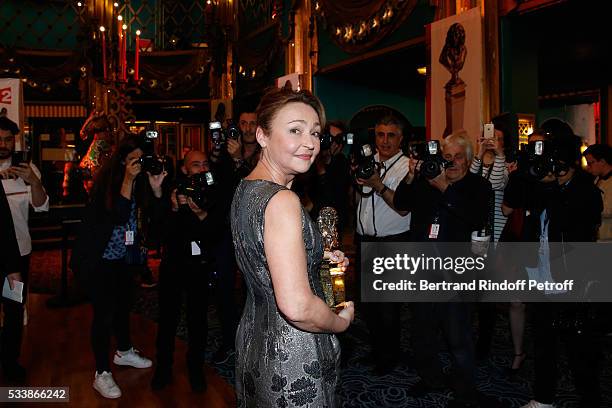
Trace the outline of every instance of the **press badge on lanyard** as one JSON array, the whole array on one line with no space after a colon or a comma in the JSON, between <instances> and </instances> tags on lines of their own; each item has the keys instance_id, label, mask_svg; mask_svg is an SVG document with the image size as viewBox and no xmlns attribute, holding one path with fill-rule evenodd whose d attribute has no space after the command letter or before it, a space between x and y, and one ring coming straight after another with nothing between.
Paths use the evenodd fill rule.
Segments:
<instances>
[{"instance_id":1,"label":"press badge on lanyard","mask_svg":"<svg viewBox=\"0 0 612 408\"><path fill-rule=\"evenodd\" d=\"M134 231L129 229L126 229L125 234L125 244L126 246L130 246L134 244Z\"/></svg>"},{"instance_id":2,"label":"press badge on lanyard","mask_svg":"<svg viewBox=\"0 0 612 408\"><path fill-rule=\"evenodd\" d=\"M434 218L433 222L430 226L429 233L429 239L437 239L439 234L440 225L438 220L438 216Z\"/></svg>"}]
</instances>

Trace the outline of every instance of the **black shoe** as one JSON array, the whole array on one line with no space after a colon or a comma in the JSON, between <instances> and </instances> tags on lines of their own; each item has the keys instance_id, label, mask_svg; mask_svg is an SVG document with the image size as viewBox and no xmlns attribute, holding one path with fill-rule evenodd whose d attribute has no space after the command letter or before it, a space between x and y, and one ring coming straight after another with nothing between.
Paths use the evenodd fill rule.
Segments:
<instances>
[{"instance_id":1,"label":"black shoe","mask_svg":"<svg viewBox=\"0 0 612 408\"><path fill-rule=\"evenodd\" d=\"M21 384L25 383L26 377L26 369L16 362L12 362L10 363L3 363L2 368L4 376L6 382L13 384Z\"/></svg>"},{"instance_id":2,"label":"black shoe","mask_svg":"<svg viewBox=\"0 0 612 408\"><path fill-rule=\"evenodd\" d=\"M154 373L153 377L151 381L151 388L154 390L160 390L172 383L172 372L170 368L165 368L157 367Z\"/></svg>"},{"instance_id":3,"label":"black shoe","mask_svg":"<svg viewBox=\"0 0 612 408\"><path fill-rule=\"evenodd\" d=\"M189 380L191 387L192 391L196 393L202 393L206 390L207 386L202 364L198 366L190 366L188 369Z\"/></svg>"},{"instance_id":4,"label":"black shoe","mask_svg":"<svg viewBox=\"0 0 612 408\"><path fill-rule=\"evenodd\" d=\"M231 358L235 355L235 351L233 348L229 347L221 347L214 353L212 357L212 361L213 363L218 365L226 363Z\"/></svg>"},{"instance_id":5,"label":"black shoe","mask_svg":"<svg viewBox=\"0 0 612 408\"><path fill-rule=\"evenodd\" d=\"M527 356L525 352L522 353L513 355L513 359L510 366L511 367L507 367L506 372L507 376L512 377L514 377L518 375L522 368L523 364L526 359Z\"/></svg>"}]
</instances>

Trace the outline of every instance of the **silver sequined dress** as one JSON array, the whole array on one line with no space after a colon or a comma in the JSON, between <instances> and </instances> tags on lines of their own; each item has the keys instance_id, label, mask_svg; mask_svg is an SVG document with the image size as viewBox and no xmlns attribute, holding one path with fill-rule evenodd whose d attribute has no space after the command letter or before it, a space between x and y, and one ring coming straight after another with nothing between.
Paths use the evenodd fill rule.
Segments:
<instances>
[{"instance_id":1,"label":"silver sequined dress","mask_svg":"<svg viewBox=\"0 0 612 408\"><path fill-rule=\"evenodd\" d=\"M263 239L265 210L270 198L286 187L263 180L242 180L235 193L231 210L231 224L237 262L244 275L248 292L245 308L239 325L236 340L236 388L238 407L280 408L293 407L331 408L336 406L335 395L340 351L336 337L331 334L310 333L297 328L288 323L277 308L269 270L265 256ZM306 250L309 281L311 288L316 295L323 299L323 293L319 279L319 267L323 254L320 232L302 207L302 233Z\"/></svg>"}]
</instances>

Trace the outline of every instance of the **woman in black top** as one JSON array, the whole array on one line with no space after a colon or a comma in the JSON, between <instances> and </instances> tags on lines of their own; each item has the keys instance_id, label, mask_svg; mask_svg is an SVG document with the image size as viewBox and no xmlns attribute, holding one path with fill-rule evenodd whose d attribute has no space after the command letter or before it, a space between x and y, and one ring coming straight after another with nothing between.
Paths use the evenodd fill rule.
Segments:
<instances>
[{"instance_id":1,"label":"woman in black top","mask_svg":"<svg viewBox=\"0 0 612 408\"><path fill-rule=\"evenodd\" d=\"M143 246L147 225L154 225L155 214L161 212L162 182L167 172L155 175L141 173L142 139L135 135L128 135L123 139L110 159L98 172L90 200L85 212L79 238L76 242L72 258L72 267L76 275L84 285L91 300L94 313L91 332L92 346L96 362L96 371L93 386L105 398L119 398L122 392L112 378L108 356L111 332L115 334L118 349L113 360L115 364L143 368L151 367L151 361L141 356L132 346L129 333L129 317L135 265L143 265L147 249Z\"/></svg>"}]
</instances>

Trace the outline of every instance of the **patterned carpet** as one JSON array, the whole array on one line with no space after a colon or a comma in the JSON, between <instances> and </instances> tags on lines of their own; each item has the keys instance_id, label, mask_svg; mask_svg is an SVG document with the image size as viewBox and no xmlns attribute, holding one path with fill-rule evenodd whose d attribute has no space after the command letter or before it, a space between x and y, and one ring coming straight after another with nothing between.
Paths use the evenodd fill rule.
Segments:
<instances>
[{"instance_id":1,"label":"patterned carpet","mask_svg":"<svg viewBox=\"0 0 612 408\"><path fill-rule=\"evenodd\" d=\"M414 399L406 393L418 378L415 371L410 366L410 332L409 307L405 306L402 312L402 348L406 354L400 357L401 363L392 373L382 376L375 376L361 361L369 352L367 341L367 330L363 321L357 317L353 325L346 335L348 344L352 351L346 366L341 373L339 394L344 408L444 408L450 396L449 394L431 394L424 398ZM527 328L526 341L528 357L519 376L511 379L505 375L504 368L509 366L512 350L508 332L508 323L504 313L499 313L493 342L492 357L478 367L478 388L484 395L497 396L504 406L511 408L519 407L530 399L531 391L529 382L533 377L533 354L530 349L531 341L529 326ZM59 289L61 262L59 249L52 251L36 251L32 257L30 280L30 292L54 293ZM562 346L559 370L561 377L558 382L558 394L556 404L557 408L569 408L578 407L577 398ZM601 380L604 399L603 408L612 408L612 337L607 337L604 342L605 355ZM157 290L139 288L136 295L134 311L155 320L157 319ZM209 315L208 360L219 346L221 333L214 306L209 306ZM225 364L214 366L222 377L232 384L234 383L234 361L230 360ZM449 354L441 353L440 356L447 370L450 365ZM181 322L177 336L185 338L185 325ZM158 261L151 259L151 268L156 275Z\"/></svg>"}]
</instances>

